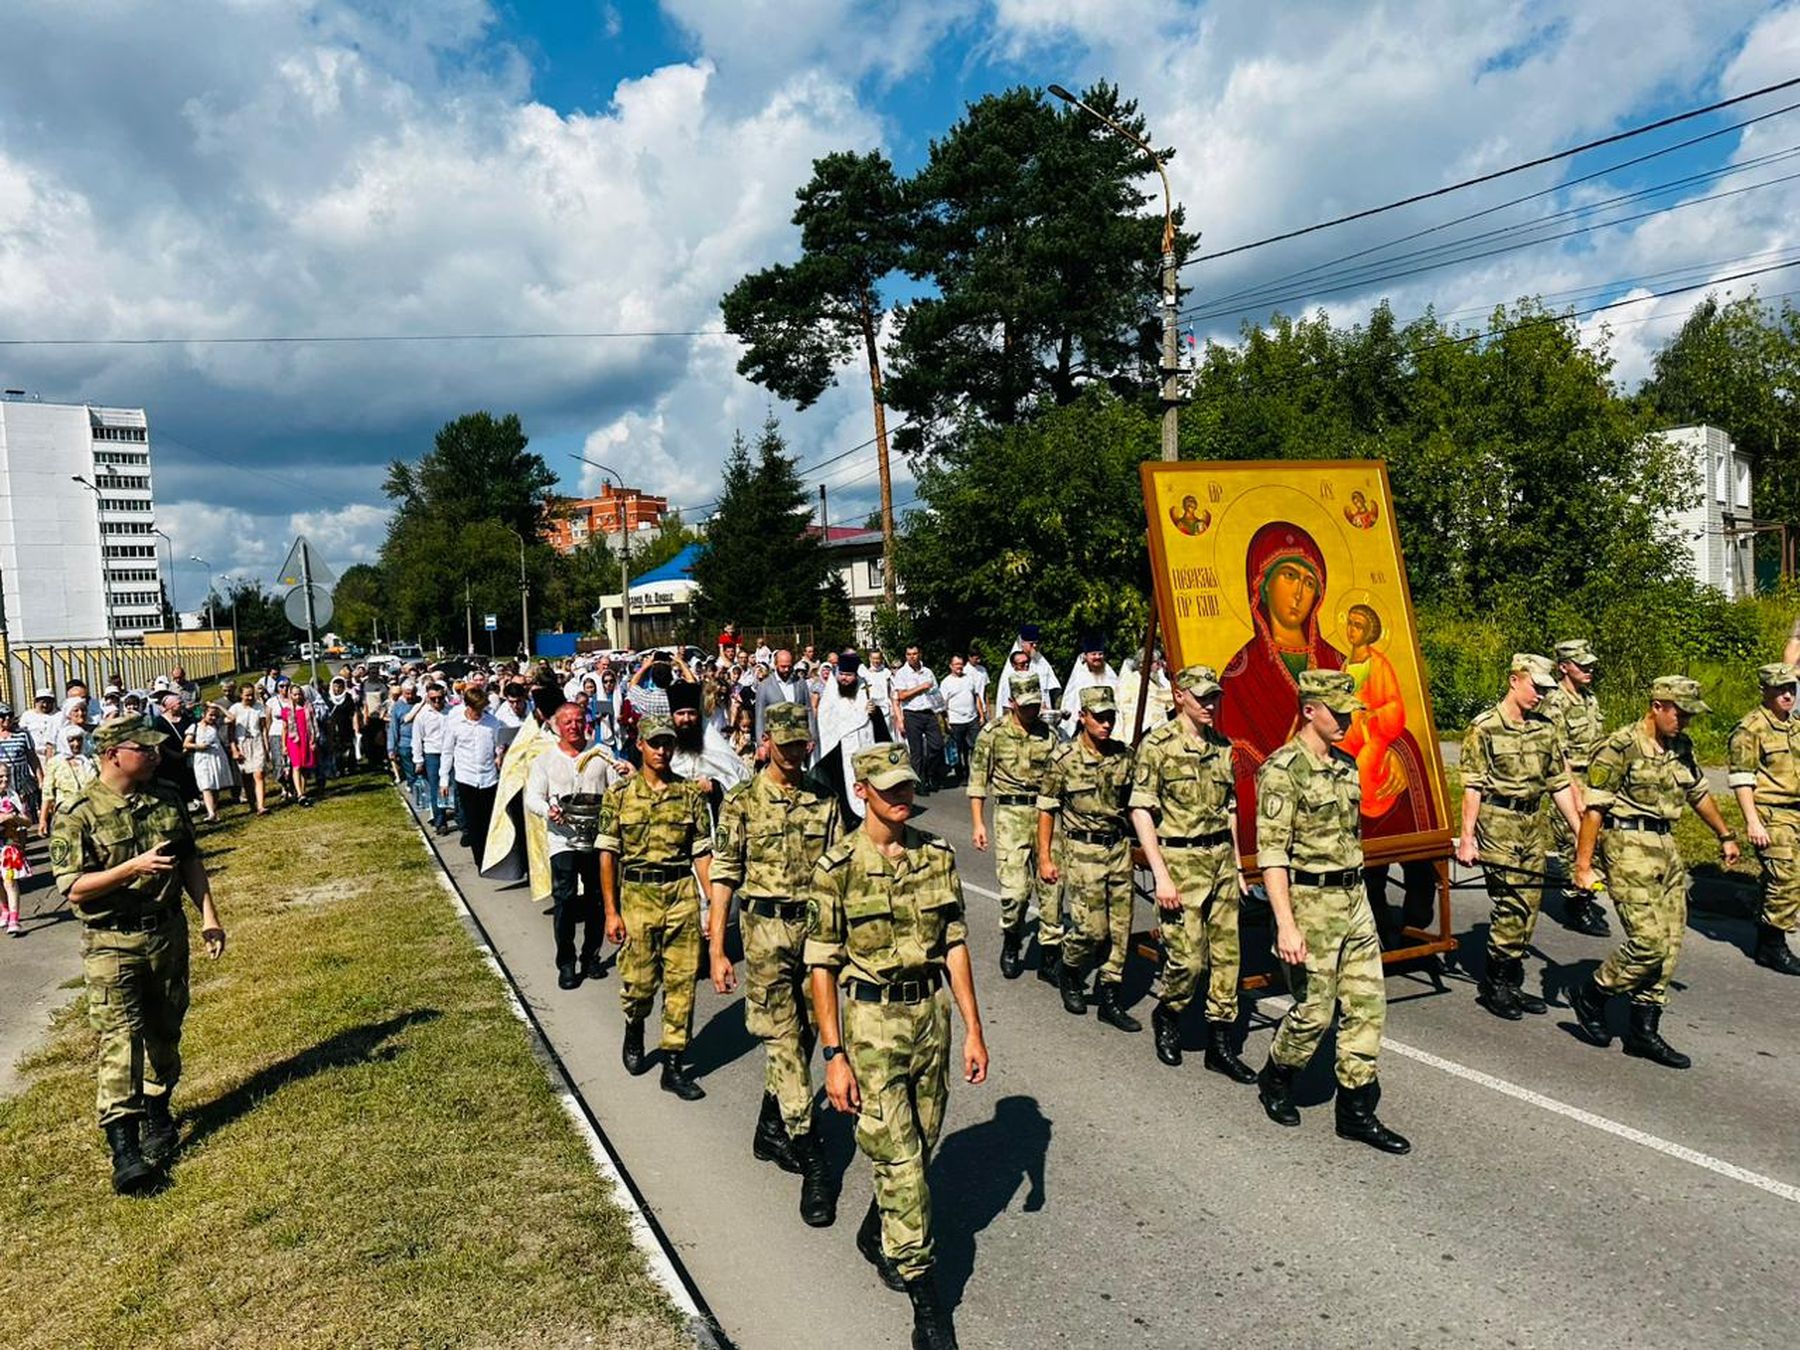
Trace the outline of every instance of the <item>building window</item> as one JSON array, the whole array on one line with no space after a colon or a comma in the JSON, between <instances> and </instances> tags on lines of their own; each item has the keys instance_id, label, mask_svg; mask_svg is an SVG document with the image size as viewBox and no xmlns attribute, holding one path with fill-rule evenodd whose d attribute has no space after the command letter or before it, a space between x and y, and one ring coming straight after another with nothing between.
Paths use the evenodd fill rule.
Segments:
<instances>
[{"instance_id":1,"label":"building window","mask_svg":"<svg viewBox=\"0 0 1800 1350\"><path fill-rule=\"evenodd\" d=\"M93 440L106 442L147 443L147 429L135 427L121 427L97 426L92 429Z\"/></svg>"},{"instance_id":2,"label":"building window","mask_svg":"<svg viewBox=\"0 0 1800 1350\"><path fill-rule=\"evenodd\" d=\"M865 560L865 568L866 586L869 591L879 592L884 590L884 562L881 556Z\"/></svg>"},{"instance_id":3,"label":"building window","mask_svg":"<svg viewBox=\"0 0 1800 1350\"><path fill-rule=\"evenodd\" d=\"M148 466L148 452L110 451L101 451L97 450L92 453L95 465L114 465L143 468Z\"/></svg>"},{"instance_id":4,"label":"building window","mask_svg":"<svg viewBox=\"0 0 1800 1350\"><path fill-rule=\"evenodd\" d=\"M107 558L135 558L148 559L155 557L155 545L129 545L109 544L104 546L103 556Z\"/></svg>"},{"instance_id":5,"label":"building window","mask_svg":"<svg viewBox=\"0 0 1800 1350\"><path fill-rule=\"evenodd\" d=\"M98 474L95 480L96 486L104 490L119 490L150 491L150 479L146 476L123 476L108 474Z\"/></svg>"},{"instance_id":6,"label":"building window","mask_svg":"<svg viewBox=\"0 0 1800 1350\"><path fill-rule=\"evenodd\" d=\"M100 508L107 511L130 512L147 512L153 510L153 503L148 499L126 499L101 497L99 501Z\"/></svg>"}]
</instances>

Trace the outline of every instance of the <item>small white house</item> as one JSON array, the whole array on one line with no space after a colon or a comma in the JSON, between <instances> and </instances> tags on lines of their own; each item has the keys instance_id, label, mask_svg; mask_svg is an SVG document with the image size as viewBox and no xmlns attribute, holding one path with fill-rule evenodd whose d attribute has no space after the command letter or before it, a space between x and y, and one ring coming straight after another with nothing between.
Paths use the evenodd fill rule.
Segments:
<instances>
[{"instance_id":1,"label":"small white house","mask_svg":"<svg viewBox=\"0 0 1800 1350\"><path fill-rule=\"evenodd\" d=\"M1754 593L1753 535L1746 530L1751 521L1752 479L1750 460L1722 429L1704 424L1670 428L1659 434L1687 457L1700 496L1695 504L1675 514L1674 522L1691 555L1691 574L1697 582L1716 588L1733 600Z\"/></svg>"}]
</instances>

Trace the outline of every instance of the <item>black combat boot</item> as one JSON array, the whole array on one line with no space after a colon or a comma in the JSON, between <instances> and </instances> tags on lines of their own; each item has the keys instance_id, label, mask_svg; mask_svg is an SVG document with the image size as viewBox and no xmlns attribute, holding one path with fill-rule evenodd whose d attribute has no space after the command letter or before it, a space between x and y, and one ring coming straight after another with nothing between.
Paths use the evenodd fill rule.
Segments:
<instances>
[{"instance_id":1,"label":"black combat boot","mask_svg":"<svg viewBox=\"0 0 1800 1350\"><path fill-rule=\"evenodd\" d=\"M1066 962L1059 962L1059 987L1063 1006L1066 1011L1074 1015L1084 1015L1086 1010L1084 974L1080 969Z\"/></svg>"},{"instance_id":2,"label":"black combat boot","mask_svg":"<svg viewBox=\"0 0 1800 1350\"><path fill-rule=\"evenodd\" d=\"M1235 1083L1246 1084L1256 1082L1259 1075L1235 1054L1232 1044L1234 1028L1233 1023L1208 1020L1207 1025L1207 1042L1203 1062L1203 1067L1226 1077Z\"/></svg>"},{"instance_id":3,"label":"black combat boot","mask_svg":"<svg viewBox=\"0 0 1800 1350\"><path fill-rule=\"evenodd\" d=\"M914 1350L957 1350L957 1341L950 1311L940 1299L934 1275L929 1273L904 1283L904 1287L912 1304L914 1323L911 1343Z\"/></svg>"},{"instance_id":4,"label":"black combat boot","mask_svg":"<svg viewBox=\"0 0 1800 1350\"><path fill-rule=\"evenodd\" d=\"M1380 1098L1379 1082L1372 1081L1361 1087L1352 1089L1339 1084L1336 1101L1336 1132L1340 1137L1363 1143L1386 1153L1401 1155L1410 1152L1410 1143L1402 1136L1384 1126L1374 1113Z\"/></svg>"},{"instance_id":5,"label":"black combat boot","mask_svg":"<svg viewBox=\"0 0 1800 1350\"><path fill-rule=\"evenodd\" d=\"M830 1227L836 1220L836 1194L831 1182L828 1162L815 1131L791 1137L790 1152L798 1163L802 1182L799 1211L804 1223L816 1228Z\"/></svg>"},{"instance_id":6,"label":"black combat boot","mask_svg":"<svg viewBox=\"0 0 1800 1350\"><path fill-rule=\"evenodd\" d=\"M116 1194L133 1195L145 1193L155 1185L156 1173L143 1157L139 1145L139 1123L136 1117L109 1123L103 1128L112 1156L112 1185Z\"/></svg>"},{"instance_id":7,"label":"black combat boot","mask_svg":"<svg viewBox=\"0 0 1800 1350\"><path fill-rule=\"evenodd\" d=\"M868 1210L859 1228L856 1239L858 1250L874 1266L881 1281L890 1289L896 1292L906 1292L907 1285L883 1250L881 1239L880 1217L877 1202L872 1199Z\"/></svg>"},{"instance_id":8,"label":"black combat boot","mask_svg":"<svg viewBox=\"0 0 1800 1350\"><path fill-rule=\"evenodd\" d=\"M697 1101L706 1095L704 1090L691 1076L680 1052L664 1051L660 1087L685 1101Z\"/></svg>"},{"instance_id":9,"label":"black combat boot","mask_svg":"<svg viewBox=\"0 0 1800 1350\"><path fill-rule=\"evenodd\" d=\"M1257 1076L1259 1088L1259 1099L1270 1119L1281 1126L1296 1127L1301 1121L1293 1099L1293 1086L1297 1071L1293 1068L1278 1063L1271 1057Z\"/></svg>"},{"instance_id":10,"label":"black combat boot","mask_svg":"<svg viewBox=\"0 0 1800 1350\"><path fill-rule=\"evenodd\" d=\"M146 1163L155 1168L162 1168L174 1154L177 1141L177 1126L170 1109L168 1095L146 1097L146 1109L140 1137L143 1157Z\"/></svg>"},{"instance_id":11,"label":"black combat boot","mask_svg":"<svg viewBox=\"0 0 1800 1350\"><path fill-rule=\"evenodd\" d=\"M581 983L581 978L574 962L558 964L558 986L560 990L568 991L576 989Z\"/></svg>"},{"instance_id":12,"label":"black combat boot","mask_svg":"<svg viewBox=\"0 0 1800 1350\"><path fill-rule=\"evenodd\" d=\"M1513 999L1524 1014L1541 1015L1547 1012L1548 1004L1541 998L1524 990L1524 963L1522 959L1514 958L1508 961L1501 975L1513 993Z\"/></svg>"},{"instance_id":13,"label":"black combat boot","mask_svg":"<svg viewBox=\"0 0 1800 1350\"><path fill-rule=\"evenodd\" d=\"M1022 951L1023 934L1016 930L1005 930L1002 936L1002 950L1000 956L1000 969L1003 977L1009 980L1016 979L1022 974L1024 966Z\"/></svg>"},{"instance_id":14,"label":"black combat boot","mask_svg":"<svg viewBox=\"0 0 1800 1350\"><path fill-rule=\"evenodd\" d=\"M1040 941L1037 948L1039 961L1037 976L1041 981L1054 985L1060 983L1061 959L1060 945L1045 945Z\"/></svg>"},{"instance_id":15,"label":"black combat boot","mask_svg":"<svg viewBox=\"0 0 1800 1350\"><path fill-rule=\"evenodd\" d=\"M1624 1052L1628 1055L1647 1059L1657 1064L1674 1069L1688 1069L1691 1065L1690 1057L1674 1049L1660 1035L1659 1027L1662 1010L1661 1006L1635 1003L1630 1004L1628 1029L1623 1044Z\"/></svg>"},{"instance_id":16,"label":"black combat boot","mask_svg":"<svg viewBox=\"0 0 1800 1350\"><path fill-rule=\"evenodd\" d=\"M601 951L597 947L584 953L581 960L580 971L583 978L589 980L599 980L605 977L606 970Z\"/></svg>"},{"instance_id":17,"label":"black combat boot","mask_svg":"<svg viewBox=\"0 0 1800 1350\"><path fill-rule=\"evenodd\" d=\"M1610 929L1603 909L1590 894L1580 891L1570 891L1568 895L1565 908L1565 925L1572 930L1591 936L1604 937L1609 935Z\"/></svg>"},{"instance_id":18,"label":"black combat boot","mask_svg":"<svg viewBox=\"0 0 1800 1350\"><path fill-rule=\"evenodd\" d=\"M1153 1010L1151 1019L1157 1057L1164 1065L1179 1066L1182 1061L1180 1013L1160 1001Z\"/></svg>"},{"instance_id":19,"label":"black combat boot","mask_svg":"<svg viewBox=\"0 0 1800 1350\"><path fill-rule=\"evenodd\" d=\"M1120 1006L1118 1002L1119 985L1112 983L1102 983L1098 985L1097 1010L1097 1019L1123 1032L1134 1033L1141 1031L1141 1022Z\"/></svg>"},{"instance_id":20,"label":"black combat boot","mask_svg":"<svg viewBox=\"0 0 1800 1350\"><path fill-rule=\"evenodd\" d=\"M645 1024L642 1018L628 1020L625 1028L621 1052L623 1066L634 1076L641 1075L647 1067L644 1045Z\"/></svg>"},{"instance_id":21,"label":"black combat boot","mask_svg":"<svg viewBox=\"0 0 1800 1350\"><path fill-rule=\"evenodd\" d=\"M757 1160L774 1162L783 1170L797 1175L803 1173L801 1165L791 1148L791 1140L782 1118L778 1101L772 1093L765 1092L753 1139L753 1155Z\"/></svg>"},{"instance_id":22,"label":"black combat boot","mask_svg":"<svg viewBox=\"0 0 1800 1350\"><path fill-rule=\"evenodd\" d=\"M1800 959L1787 944L1785 932L1771 924L1760 923L1758 927L1758 939L1755 954L1755 964L1788 975L1800 975Z\"/></svg>"},{"instance_id":23,"label":"black combat boot","mask_svg":"<svg viewBox=\"0 0 1800 1350\"><path fill-rule=\"evenodd\" d=\"M1610 1044L1611 1037L1606 1018L1606 1004L1609 996L1591 976L1570 988L1568 995L1570 1006L1576 1017L1585 1038L1595 1044L1603 1047Z\"/></svg>"},{"instance_id":24,"label":"black combat boot","mask_svg":"<svg viewBox=\"0 0 1800 1350\"><path fill-rule=\"evenodd\" d=\"M1486 958L1485 971L1478 985L1478 1003L1496 1016L1509 1021L1517 1021L1523 1017L1523 1011L1515 991L1508 978L1509 962L1507 958L1489 949Z\"/></svg>"}]
</instances>

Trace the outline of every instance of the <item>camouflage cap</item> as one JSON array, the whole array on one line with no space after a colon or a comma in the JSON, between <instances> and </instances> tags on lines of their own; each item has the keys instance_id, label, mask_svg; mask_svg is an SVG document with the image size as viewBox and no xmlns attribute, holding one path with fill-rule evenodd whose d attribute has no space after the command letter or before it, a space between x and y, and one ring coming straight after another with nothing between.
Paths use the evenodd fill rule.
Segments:
<instances>
[{"instance_id":1,"label":"camouflage cap","mask_svg":"<svg viewBox=\"0 0 1800 1350\"><path fill-rule=\"evenodd\" d=\"M675 726L669 717L660 715L650 715L642 718L638 725L638 740L643 743L649 743L658 739L675 740Z\"/></svg>"},{"instance_id":2,"label":"camouflage cap","mask_svg":"<svg viewBox=\"0 0 1800 1350\"><path fill-rule=\"evenodd\" d=\"M1534 653L1514 653L1511 659L1509 673L1526 673L1535 685L1546 690L1556 687L1559 681L1550 658Z\"/></svg>"},{"instance_id":3,"label":"camouflage cap","mask_svg":"<svg viewBox=\"0 0 1800 1350\"><path fill-rule=\"evenodd\" d=\"M1761 689L1780 689L1800 683L1800 667L1785 663L1772 663L1758 667L1757 675Z\"/></svg>"},{"instance_id":4,"label":"camouflage cap","mask_svg":"<svg viewBox=\"0 0 1800 1350\"><path fill-rule=\"evenodd\" d=\"M1337 713L1350 713L1363 709L1365 705L1357 698L1355 679L1347 671L1315 670L1301 671L1297 682L1301 699L1319 703Z\"/></svg>"},{"instance_id":5,"label":"camouflage cap","mask_svg":"<svg viewBox=\"0 0 1800 1350\"><path fill-rule=\"evenodd\" d=\"M1216 671L1211 666L1195 664L1185 667L1176 674L1173 682L1176 689L1193 693L1198 698L1205 698L1223 691Z\"/></svg>"},{"instance_id":6,"label":"camouflage cap","mask_svg":"<svg viewBox=\"0 0 1800 1350\"><path fill-rule=\"evenodd\" d=\"M1651 700L1672 703L1683 711L1693 714L1709 713L1713 710L1703 699L1700 685L1692 678L1676 675L1667 675L1653 680L1649 694Z\"/></svg>"},{"instance_id":7,"label":"camouflage cap","mask_svg":"<svg viewBox=\"0 0 1800 1350\"><path fill-rule=\"evenodd\" d=\"M801 703L783 702L770 705L765 712L765 730L772 741L784 744L811 740L811 734L807 709Z\"/></svg>"},{"instance_id":8,"label":"camouflage cap","mask_svg":"<svg viewBox=\"0 0 1800 1350\"><path fill-rule=\"evenodd\" d=\"M1110 685L1095 685L1081 689L1079 696L1079 704L1082 711L1097 714L1117 711L1116 691Z\"/></svg>"},{"instance_id":9,"label":"camouflage cap","mask_svg":"<svg viewBox=\"0 0 1800 1350\"><path fill-rule=\"evenodd\" d=\"M90 736L92 747L97 751L110 750L126 744L133 744L149 748L157 747L171 738L167 733L157 729L141 714L119 714L104 719Z\"/></svg>"},{"instance_id":10,"label":"camouflage cap","mask_svg":"<svg viewBox=\"0 0 1800 1350\"><path fill-rule=\"evenodd\" d=\"M1010 693L1013 701L1021 705L1043 704L1040 677L1034 674L1019 674L1012 677L1010 684Z\"/></svg>"},{"instance_id":11,"label":"camouflage cap","mask_svg":"<svg viewBox=\"0 0 1800 1350\"><path fill-rule=\"evenodd\" d=\"M911 766L906 746L894 743L881 743L866 748L856 753L852 759L856 781L865 782L878 789L888 789L904 783L917 783L918 779Z\"/></svg>"},{"instance_id":12,"label":"camouflage cap","mask_svg":"<svg viewBox=\"0 0 1800 1350\"><path fill-rule=\"evenodd\" d=\"M1556 661L1569 661L1584 667L1598 664L1598 658L1587 639L1571 639L1558 642L1554 649Z\"/></svg>"}]
</instances>

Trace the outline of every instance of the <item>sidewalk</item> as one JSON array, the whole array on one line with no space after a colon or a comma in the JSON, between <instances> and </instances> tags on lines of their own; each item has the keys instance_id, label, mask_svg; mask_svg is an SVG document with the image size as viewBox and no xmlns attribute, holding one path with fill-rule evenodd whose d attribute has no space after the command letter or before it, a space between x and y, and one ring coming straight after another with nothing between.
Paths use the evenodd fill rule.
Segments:
<instances>
[{"instance_id":1,"label":"sidewalk","mask_svg":"<svg viewBox=\"0 0 1800 1350\"><path fill-rule=\"evenodd\" d=\"M12 1094L19 1087L18 1061L42 1041L52 1015L75 996L71 981L79 981L81 926L53 886L43 840L33 840L27 852L35 874L22 883L21 908L24 936L17 939L0 938L0 1007L6 1011L0 1018L0 1098Z\"/></svg>"}]
</instances>

